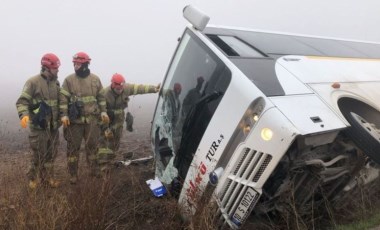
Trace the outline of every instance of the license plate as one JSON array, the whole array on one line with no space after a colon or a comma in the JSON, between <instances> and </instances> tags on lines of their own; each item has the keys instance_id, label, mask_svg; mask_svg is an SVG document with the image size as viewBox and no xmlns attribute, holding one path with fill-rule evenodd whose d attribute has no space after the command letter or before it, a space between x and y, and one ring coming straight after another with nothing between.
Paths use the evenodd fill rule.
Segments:
<instances>
[{"instance_id":1,"label":"license plate","mask_svg":"<svg viewBox=\"0 0 380 230\"><path fill-rule=\"evenodd\" d=\"M238 226L240 226L246 219L247 218L251 208L254 204L255 197L259 194L253 189L254 188L249 187L248 188L240 203L237 208L235 212L232 216L232 221Z\"/></svg>"}]
</instances>

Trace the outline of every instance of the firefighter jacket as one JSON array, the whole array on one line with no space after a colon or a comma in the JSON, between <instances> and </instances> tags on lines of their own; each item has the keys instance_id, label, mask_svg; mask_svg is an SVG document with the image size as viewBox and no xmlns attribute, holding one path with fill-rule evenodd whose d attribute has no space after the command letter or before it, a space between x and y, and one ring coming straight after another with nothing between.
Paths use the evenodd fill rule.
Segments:
<instances>
[{"instance_id":1,"label":"firefighter jacket","mask_svg":"<svg viewBox=\"0 0 380 230\"><path fill-rule=\"evenodd\" d=\"M27 115L30 117L30 121L36 120L37 116L44 116L39 120L43 119L44 123L43 126L30 122L29 127L32 129L45 129L54 130L59 128L59 99L60 85L58 79L49 80L41 74L32 77L27 80L22 91L21 96L17 99L16 105L19 117L21 118ZM42 104L46 106L41 107Z\"/></svg>"},{"instance_id":2,"label":"firefighter jacket","mask_svg":"<svg viewBox=\"0 0 380 230\"><path fill-rule=\"evenodd\" d=\"M60 116L67 116L70 118L70 122L78 124L85 124L96 121L99 121L101 112L106 112L106 104L104 96L101 91L103 87L99 78L97 75L91 73L86 77L80 77L73 73L65 78L60 93ZM74 117L69 115L69 111L72 111L73 107L77 112Z\"/></svg>"},{"instance_id":3,"label":"firefighter jacket","mask_svg":"<svg viewBox=\"0 0 380 230\"><path fill-rule=\"evenodd\" d=\"M123 126L125 117L124 109L128 107L129 96L134 95L141 94L156 93L156 86L148 85L144 85L130 84L126 83L124 86L124 89L121 94L117 94L112 90L110 86L103 89L106 100L107 108L107 113L110 118L110 128L115 129Z\"/></svg>"}]
</instances>

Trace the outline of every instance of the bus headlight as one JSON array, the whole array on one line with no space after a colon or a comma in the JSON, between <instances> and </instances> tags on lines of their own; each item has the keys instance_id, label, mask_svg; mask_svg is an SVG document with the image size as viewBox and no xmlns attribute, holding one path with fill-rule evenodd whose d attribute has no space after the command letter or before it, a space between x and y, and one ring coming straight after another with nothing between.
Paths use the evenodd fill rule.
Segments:
<instances>
[{"instance_id":1,"label":"bus headlight","mask_svg":"<svg viewBox=\"0 0 380 230\"><path fill-rule=\"evenodd\" d=\"M267 128L263 128L261 131L261 136L263 140L268 141L272 139L273 135L273 131L271 129Z\"/></svg>"},{"instance_id":2,"label":"bus headlight","mask_svg":"<svg viewBox=\"0 0 380 230\"><path fill-rule=\"evenodd\" d=\"M255 123L256 122L258 121L259 117L259 115L255 113L252 115L252 118Z\"/></svg>"},{"instance_id":3,"label":"bus headlight","mask_svg":"<svg viewBox=\"0 0 380 230\"><path fill-rule=\"evenodd\" d=\"M251 113L253 114L246 115L244 119L241 122L240 126L242 129L245 136L247 136L251 130L251 129L258 120L259 119L259 115L256 113Z\"/></svg>"},{"instance_id":4,"label":"bus headlight","mask_svg":"<svg viewBox=\"0 0 380 230\"><path fill-rule=\"evenodd\" d=\"M222 167L219 167L213 171L209 174L209 181L211 185L216 186L218 183L218 181L222 174L224 170Z\"/></svg>"}]
</instances>

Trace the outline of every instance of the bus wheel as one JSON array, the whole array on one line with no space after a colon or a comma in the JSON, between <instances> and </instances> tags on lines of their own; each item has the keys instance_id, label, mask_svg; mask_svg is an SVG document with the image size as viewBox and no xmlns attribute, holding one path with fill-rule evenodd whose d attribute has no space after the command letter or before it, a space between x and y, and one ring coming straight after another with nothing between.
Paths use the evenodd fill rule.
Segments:
<instances>
[{"instance_id":1,"label":"bus wheel","mask_svg":"<svg viewBox=\"0 0 380 230\"><path fill-rule=\"evenodd\" d=\"M380 118L380 113L373 109L369 113L376 113L376 116L372 116L374 115L363 117L368 113L366 112L362 114L358 112L350 111L345 113L344 115L347 120L351 125L346 131L346 133L362 151L378 164L380 164L380 127L378 122L377 122ZM370 119L376 117L376 119Z\"/></svg>"}]
</instances>

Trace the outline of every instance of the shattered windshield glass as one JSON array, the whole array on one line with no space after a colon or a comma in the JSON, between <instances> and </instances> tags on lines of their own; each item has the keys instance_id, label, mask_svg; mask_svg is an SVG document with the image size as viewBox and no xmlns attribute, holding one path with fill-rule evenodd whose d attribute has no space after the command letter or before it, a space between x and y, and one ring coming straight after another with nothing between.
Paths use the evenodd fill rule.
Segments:
<instances>
[{"instance_id":1,"label":"shattered windshield glass","mask_svg":"<svg viewBox=\"0 0 380 230\"><path fill-rule=\"evenodd\" d=\"M196 149L212 116L216 109L231 79L231 72L219 58L203 43L194 35L187 30L182 38L167 74L159 99L156 110L152 128L152 139L155 147L156 169L156 174L163 183L170 183L176 176L185 177L186 174Z\"/></svg>"}]
</instances>

